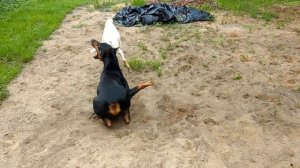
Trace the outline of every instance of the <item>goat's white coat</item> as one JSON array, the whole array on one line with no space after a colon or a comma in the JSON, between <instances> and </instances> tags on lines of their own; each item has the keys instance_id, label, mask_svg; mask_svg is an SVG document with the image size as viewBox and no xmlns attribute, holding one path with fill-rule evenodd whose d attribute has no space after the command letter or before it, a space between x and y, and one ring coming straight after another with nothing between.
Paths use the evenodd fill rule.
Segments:
<instances>
[{"instance_id":1,"label":"goat's white coat","mask_svg":"<svg viewBox=\"0 0 300 168\"><path fill-rule=\"evenodd\" d=\"M121 43L121 41L120 34L113 23L113 20L111 19L107 19L102 36L102 40L101 41L102 43L106 43L110 45L114 48L118 48L117 52L121 55L122 59L126 64L126 66L130 68L126 60L123 52L121 48L120 49ZM89 52L94 55L96 54L96 49L93 49Z\"/></svg>"},{"instance_id":2,"label":"goat's white coat","mask_svg":"<svg viewBox=\"0 0 300 168\"><path fill-rule=\"evenodd\" d=\"M111 19L107 19L103 32L102 39L102 43L106 43L111 45L114 48L119 48L121 44L120 38L120 34L116 28L113 23L113 20Z\"/></svg>"}]
</instances>

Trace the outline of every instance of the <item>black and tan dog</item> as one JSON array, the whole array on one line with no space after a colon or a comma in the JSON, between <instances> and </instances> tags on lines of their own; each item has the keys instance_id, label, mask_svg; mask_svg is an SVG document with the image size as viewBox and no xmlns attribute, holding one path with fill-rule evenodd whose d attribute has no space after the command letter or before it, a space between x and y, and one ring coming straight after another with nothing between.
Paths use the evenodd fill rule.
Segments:
<instances>
[{"instance_id":1,"label":"black and tan dog","mask_svg":"<svg viewBox=\"0 0 300 168\"><path fill-rule=\"evenodd\" d=\"M131 98L138 92L146 87L151 86L155 83L151 81L139 84L135 88L130 89L126 80L119 66L119 63L116 54L117 50L113 48L107 43L100 43L95 40L91 41L93 47L96 49L97 55L93 58L100 59L104 64L104 68L100 78L100 81L97 90L97 95L93 101L93 105L94 111L98 117L102 119L104 123L107 127L112 127L112 119L120 115L122 115L124 119L126 124L129 124L130 120L130 111L129 111L131 103Z\"/></svg>"}]
</instances>

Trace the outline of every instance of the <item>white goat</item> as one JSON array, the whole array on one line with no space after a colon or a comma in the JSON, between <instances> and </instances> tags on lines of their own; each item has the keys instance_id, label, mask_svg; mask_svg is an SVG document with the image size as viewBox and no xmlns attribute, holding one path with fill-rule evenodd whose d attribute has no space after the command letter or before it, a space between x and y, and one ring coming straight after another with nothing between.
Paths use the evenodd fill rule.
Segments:
<instances>
[{"instance_id":1,"label":"white goat","mask_svg":"<svg viewBox=\"0 0 300 168\"><path fill-rule=\"evenodd\" d=\"M106 43L112 46L112 48L118 48L117 52L121 55L123 61L127 67L127 68L131 69L127 61L121 48L120 49L121 43L121 41L120 34L114 25L112 19L107 19L104 29L101 42L104 43ZM92 49L90 52L93 54L97 53L96 52L96 49Z\"/></svg>"}]
</instances>

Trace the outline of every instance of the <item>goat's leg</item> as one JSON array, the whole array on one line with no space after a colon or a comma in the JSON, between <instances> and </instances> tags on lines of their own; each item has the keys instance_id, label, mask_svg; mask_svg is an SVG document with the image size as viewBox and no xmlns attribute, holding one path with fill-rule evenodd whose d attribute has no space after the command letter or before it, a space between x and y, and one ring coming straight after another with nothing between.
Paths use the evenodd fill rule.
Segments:
<instances>
[{"instance_id":1,"label":"goat's leg","mask_svg":"<svg viewBox=\"0 0 300 168\"><path fill-rule=\"evenodd\" d=\"M131 68L127 61L121 48L118 48L118 52L121 56L123 61L125 64L127 68L131 70Z\"/></svg>"}]
</instances>

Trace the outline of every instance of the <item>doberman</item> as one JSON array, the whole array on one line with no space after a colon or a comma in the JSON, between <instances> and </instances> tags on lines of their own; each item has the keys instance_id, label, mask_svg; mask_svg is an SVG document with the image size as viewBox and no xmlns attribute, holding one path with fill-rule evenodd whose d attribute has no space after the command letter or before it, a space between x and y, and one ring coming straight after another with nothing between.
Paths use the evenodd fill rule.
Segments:
<instances>
[{"instance_id":1,"label":"doberman","mask_svg":"<svg viewBox=\"0 0 300 168\"><path fill-rule=\"evenodd\" d=\"M93 58L100 59L104 64L104 68L101 75L99 84L97 88L97 96L94 98L93 103L94 112L96 113L97 117L103 120L104 124L108 127L112 127L112 119L120 115L122 115L124 119L126 124L130 124L130 111L129 111L131 103L131 98L137 93L141 90L149 86L153 86L155 84L151 81L139 84L135 88L130 89L128 84L119 66L119 63L116 55L117 49L112 48L109 44L105 43L100 43L95 40L91 41L93 47L96 49L97 55Z\"/></svg>"}]
</instances>

